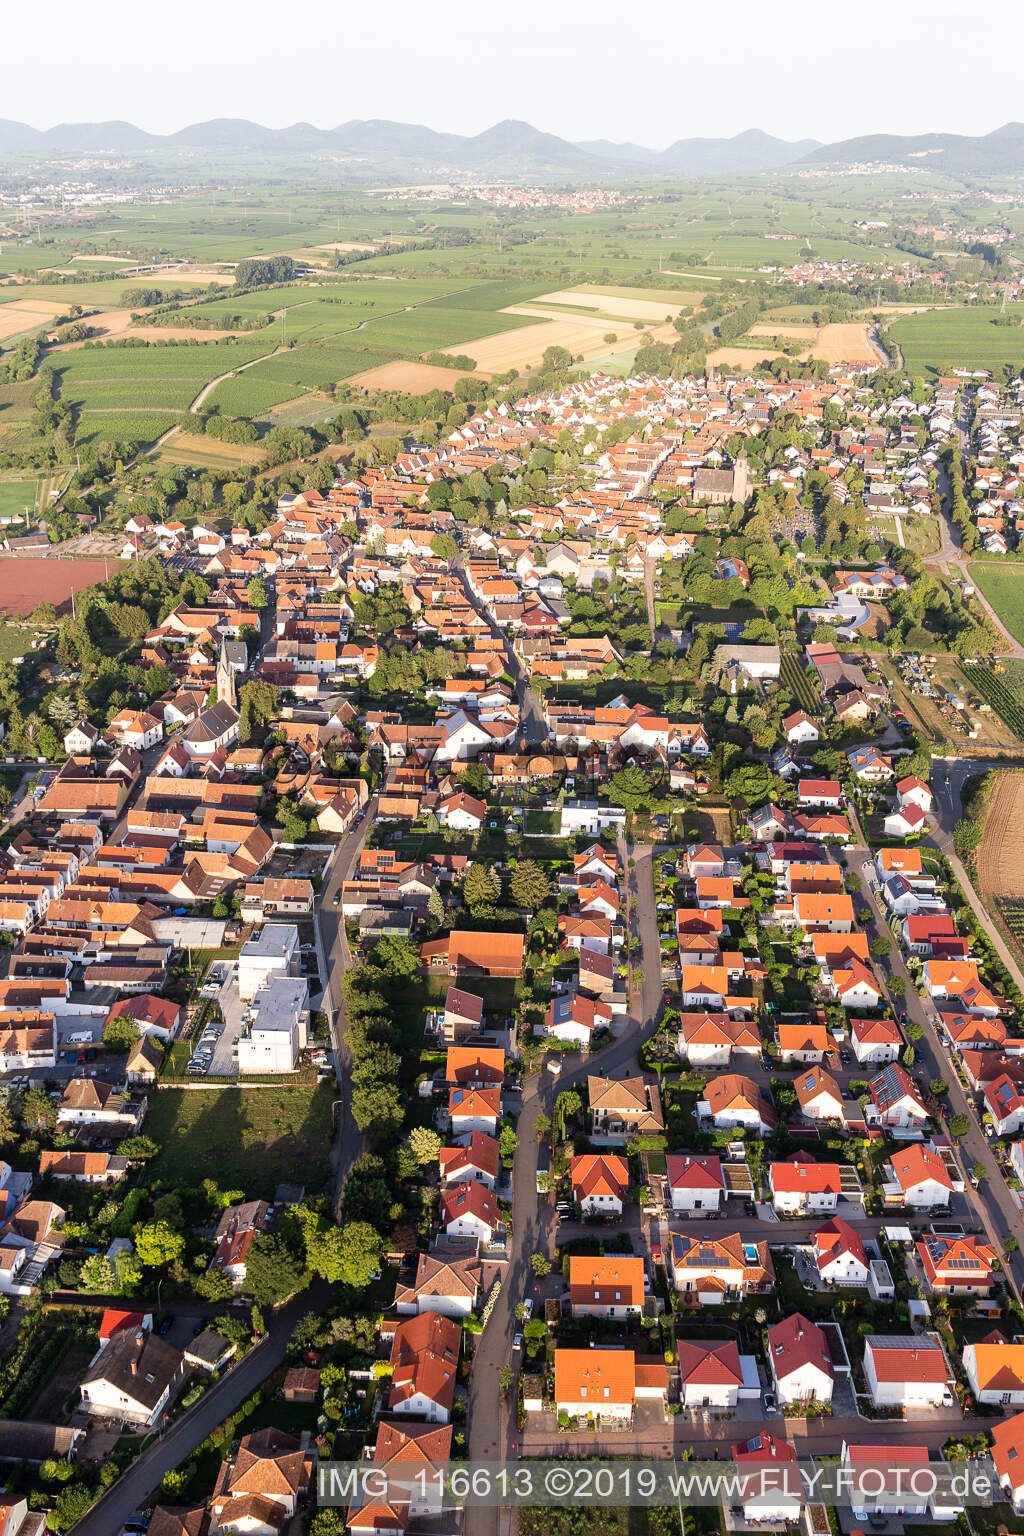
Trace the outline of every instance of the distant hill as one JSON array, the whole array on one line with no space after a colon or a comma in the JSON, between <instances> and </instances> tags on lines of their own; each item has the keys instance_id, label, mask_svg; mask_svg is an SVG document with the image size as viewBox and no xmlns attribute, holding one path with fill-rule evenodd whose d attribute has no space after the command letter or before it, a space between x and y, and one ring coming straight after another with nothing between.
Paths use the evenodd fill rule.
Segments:
<instances>
[{"instance_id":1,"label":"distant hill","mask_svg":"<svg viewBox=\"0 0 1024 1536\"><path fill-rule=\"evenodd\" d=\"M731 138L683 138L663 151L601 139L575 143L517 120L505 120L474 136L438 132L426 126L383 120L354 120L324 131L304 122L276 130L242 119L221 118L190 125L171 135L150 134L123 120L92 124L60 124L44 131L16 121L0 120L0 154L79 154L83 152L172 156L197 149L226 158L249 152L294 162L314 154L342 156L352 174L367 180L377 177L439 177L466 171L489 177L561 180L652 175L713 176L753 173L798 163L842 166L857 163L913 164L958 177L1024 173L1024 124L1010 123L983 138L940 133L911 136L876 134L825 145L810 139L789 142L752 128Z\"/></svg>"},{"instance_id":2,"label":"distant hill","mask_svg":"<svg viewBox=\"0 0 1024 1536\"><path fill-rule=\"evenodd\" d=\"M880 163L919 166L925 169L954 176L976 176L1018 174L1024 172L1024 124L1011 122L987 135L979 137L938 133L905 136L881 134L862 136L833 144L819 146L804 157L806 162L836 165L863 163Z\"/></svg>"},{"instance_id":3,"label":"distant hill","mask_svg":"<svg viewBox=\"0 0 1024 1536\"><path fill-rule=\"evenodd\" d=\"M659 156L660 167L691 175L730 174L776 168L799 160L818 147L818 141L811 139L790 142L779 139L756 129L751 129L728 139L710 139L694 138L678 140Z\"/></svg>"}]
</instances>

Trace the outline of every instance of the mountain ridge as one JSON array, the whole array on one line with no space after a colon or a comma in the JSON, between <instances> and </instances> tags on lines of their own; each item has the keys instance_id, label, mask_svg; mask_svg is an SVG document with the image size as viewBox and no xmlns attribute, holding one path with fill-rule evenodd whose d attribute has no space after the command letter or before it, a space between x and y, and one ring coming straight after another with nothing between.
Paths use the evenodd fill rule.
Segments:
<instances>
[{"instance_id":1,"label":"mountain ridge","mask_svg":"<svg viewBox=\"0 0 1024 1536\"><path fill-rule=\"evenodd\" d=\"M793 165L836 166L864 163L912 165L955 176L1024 173L1024 123L1009 122L989 134L976 136L939 133L912 135L868 134L824 145L815 139L784 140L753 127L728 138L681 137L662 151L604 139L574 142L515 119L506 119L475 135L461 135L386 119L352 120L324 130L303 121L275 130L243 118L217 118L188 125L172 134L153 134L121 119L97 123L60 123L42 130L16 120L0 119L0 154L182 154L200 152L229 155L250 151L282 156L340 156L350 160L359 175L435 175L470 172L498 177L557 177L655 175L707 176L752 173Z\"/></svg>"}]
</instances>

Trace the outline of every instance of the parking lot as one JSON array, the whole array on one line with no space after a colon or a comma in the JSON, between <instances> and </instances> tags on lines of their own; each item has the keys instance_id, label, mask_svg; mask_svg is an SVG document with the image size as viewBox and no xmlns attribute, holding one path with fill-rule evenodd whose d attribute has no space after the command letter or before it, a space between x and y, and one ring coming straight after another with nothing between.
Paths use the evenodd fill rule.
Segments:
<instances>
[{"instance_id":1,"label":"parking lot","mask_svg":"<svg viewBox=\"0 0 1024 1536\"><path fill-rule=\"evenodd\" d=\"M241 1030L245 1006L240 1000L233 966L223 961L212 965L202 988L202 995L217 1002L222 1019L208 1020L201 1034L193 1043L193 1051L187 1070L192 1076L237 1076L237 1043Z\"/></svg>"}]
</instances>

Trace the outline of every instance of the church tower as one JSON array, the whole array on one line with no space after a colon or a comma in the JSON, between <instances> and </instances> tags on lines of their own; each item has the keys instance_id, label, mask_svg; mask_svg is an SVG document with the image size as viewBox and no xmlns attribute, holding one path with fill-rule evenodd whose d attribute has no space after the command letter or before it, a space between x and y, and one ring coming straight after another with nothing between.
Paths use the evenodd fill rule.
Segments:
<instances>
[{"instance_id":1,"label":"church tower","mask_svg":"<svg viewBox=\"0 0 1024 1536\"><path fill-rule=\"evenodd\" d=\"M218 702L229 705L233 709L237 708L234 670L227 658L226 639L222 638L221 648L218 658L216 678Z\"/></svg>"},{"instance_id":2,"label":"church tower","mask_svg":"<svg viewBox=\"0 0 1024 1536\"><path fill-rule=\"evenodd\" d=\"M750 500L749 468L746 456L741 453L735 461L733 472L732 501L736 503L745 504Z\"/></svg>"}]
</instances>

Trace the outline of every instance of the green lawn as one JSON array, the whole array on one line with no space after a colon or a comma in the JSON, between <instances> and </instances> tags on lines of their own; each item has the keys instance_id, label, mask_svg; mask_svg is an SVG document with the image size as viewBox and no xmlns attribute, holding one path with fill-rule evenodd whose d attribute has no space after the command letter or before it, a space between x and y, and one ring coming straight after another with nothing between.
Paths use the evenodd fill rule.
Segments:
<instances>
[{"instance_id":1,"label":"green lawn","mask_svg":"<svg viewBox=\"0 0 1024 1536\"><path fill-rule=\"evenodd\" d=\"M1024 571L1020 567L992 564L974 561L969 564L970 578L992 606L1008 630L1019 641L1024 642Z\"/></svg>"},{"instance_id":2,"label":"green lawn","mask_svg":"<svg viewBox=\"0 0 1024 1536\"><path fill-rule=\"evenodd\" d=\"M162 1149L151 1165L154 1177L165 1180L172 1186L197 1184L205 1177L215 1178L223 1186L244 1188L248 1198L272 1198L276 1184L289 1180L304 1184L309 1193L320 1194L327 1184L333 1097L332 1085L324 1083L315 1089L285 1085L249 1089L227 1088L220 1091L159 1090L152 1095L143 1133L153 1138Z\"/></svg>"},{"instance_id":3,"label":"green lawn","mask_svg":"<svg viewBox=\"0 0 1024 1536\"><path fill-rule=\"evenodd\" d=\"M39 483L38 478L13 480L0 478L0 517L19 515L24 516L27 508L29 518L33 517L37 510Z\"/></svg>"}]
</instances>

